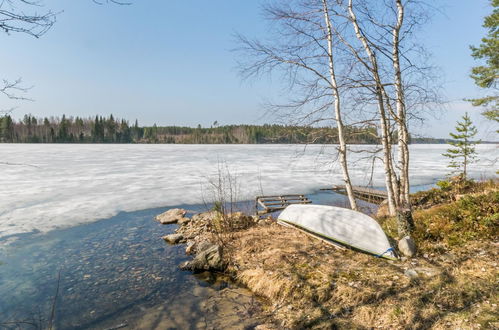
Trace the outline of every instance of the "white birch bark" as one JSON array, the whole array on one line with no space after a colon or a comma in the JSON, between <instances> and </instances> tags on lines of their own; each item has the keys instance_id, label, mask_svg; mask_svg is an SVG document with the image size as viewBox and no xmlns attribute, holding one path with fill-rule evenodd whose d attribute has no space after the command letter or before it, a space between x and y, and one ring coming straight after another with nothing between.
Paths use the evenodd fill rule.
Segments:
<instances>
[{"instance_id":1,"label":"white birch bark","mask_svg":"<svg viewBox=\"0 0 499 330\"><path fill-rule=\"evenodd\" d=\"M404 6L401 0L395 0L397 11L397 22L392 31L393 43L392 56L395 79L396 104L397 112L397 116L396 120L398 125L398 148L400 175L400 183L401 189L400 194L400 198L406 205L410 205L409 196L409 188L410 184L409 179L409 148L408 150L409 136L407 126L407 121L403 87L402 76L400 61L400 39L399 37L404 18Z\"/></svg>"},{"instance_id":2,"label":"white birch bark","mask_svg":"<svg viewBox=\"0 0 499 330\"><path fill-rule=\"evenodd\" d=\"M348 7L348 11L350 16L350 20L354 28L355 34L357 38L362 44L371 64L371 72L375 81L376 87L376 95L380 119L381 139L384 153L383 158L385 174L385 182L387 190L389 211L391 215L395 215L397 206L394 195L393 185L397 183L393 182L391 147L388 126L388 122L387 115L385 110L383 92L383 87L380 76L376 57L366 38L362 33L353 8L352 0L349 0Z\"/></svg>"},{"instance_id":3,"label":"white birch bark","mask_svg":"<svg viewBox=\"0 0 499 330\"><path fill-rule=\"evenodd\" d=\"M332 25L330 20L329 11L327 4L327 0L322 0L325 21L327 29L328 59L329 72L334 101L334 108L335 118L337 125L339 144L339 154L341 169L342 167L343 180L345 184L347 194L350 204L352 210L357 210L357 204L354 196L351 182L348 170L347 157L347 148L344 133L344 125L342 120L341 111L340 95L336 78L334 65L333 46L333 36Z\"/></svg>"}]
</instances>

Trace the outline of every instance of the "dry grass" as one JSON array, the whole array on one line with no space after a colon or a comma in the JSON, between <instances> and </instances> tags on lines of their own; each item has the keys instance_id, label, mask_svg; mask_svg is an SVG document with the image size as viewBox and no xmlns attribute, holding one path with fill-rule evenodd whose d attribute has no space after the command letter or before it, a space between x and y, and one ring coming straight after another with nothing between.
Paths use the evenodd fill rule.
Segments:
<instances>
[{"instance_id":1,"label":"dry grass","mask_svg":"<svg viewBox=\"0 0 499 330\"><path fill-rule=\"evenodd\" d=\"M499 274L498 268L499 250L497 234L481 241L470 239L459 245L423 250L419 257L402 262L393 262L348 250L340 250L293 229L272 224L256 226L236 233L232 238L230 254L232 261L229 271L252 291L267 300L267 310L280 326L287 328L328 328L363 329L367 328L400 329L438 329L461 328L468 329L499 327L497 314ZM413 280L403 274L407 268L415 269L420 276ZM421 216L415 216L416 222L421 221ZM436 244L446 245L439 240Z\"/></svg>"}]
</instances>

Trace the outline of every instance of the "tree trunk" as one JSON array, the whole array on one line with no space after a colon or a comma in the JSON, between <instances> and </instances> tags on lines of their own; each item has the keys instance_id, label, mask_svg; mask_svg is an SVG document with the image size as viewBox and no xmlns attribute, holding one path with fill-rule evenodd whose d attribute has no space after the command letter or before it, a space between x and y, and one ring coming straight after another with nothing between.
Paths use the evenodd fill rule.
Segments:
<instances>
[{"instance_id":1,"label":"tree trunk","mask_svg":"<svg viewBox=\"0 0 499 330\"><path fill-rule=\"evenodd\" d=\"M352 0L349 0L348 9L351 21L353 25L356 36L362 44L371 64L370 70L376 85L376 95L380 119L381 139L383 148L384 158L383 156L385 175L385 182L387 191L389 210L390 215L395 215L397 205L393 187L397 184L393 180L391 148L390 139L389 125L384 105L383 89L383 85L379 74L379 70L376 57L360 28L355 14L353 10Z\"/></svg>"},{"instance_id":2,"label":"tree trunk","mask_svg":"<svg viewBox=\"0 0 499 330\"><path fill-rule=\"evenodd\" d=\"M406 205L399 207L397 210L397 216L398 232L399 238L406 237L404 236L409 236L409 238L414 230L415 225L413 220L411 208L407 205Z\"/></svg>"},{"instance_id":3,"label":"tree trunk","mask_svg":"<svg viewBox=\"0 0 499 330\"><path fill-rule=\"evenodd\" d=\"M398 131L398 148L400 176L400 200L404 203L410 205L409 194L409 189L410 185L409 178L409 151L408 147L409 141L409 136L407 126L406 110L405 105L401 68L400 64L399 39L400 30L402 26L404 17L404 7L401 0L395 0L397 8L397 22L392 32L393 36L393 43L392 56L395 79L396 105L397 109L397 117L396 119Z\"/></svg>"},{"instance_id":4,"label":"tree trunk","mask_svg":"<svg viewBox=\"0 0 499 330\"><path fill-rule=\"evenodd\" d=\"M333 47L332 43L333 35L331 23L327 4L327 0L322 0L325 20L327 31L328 57L328 62L330 78L330 81L333 93L335 118L337 125L339 144L339 149L340 163L347 194L350 204L352 210L357 210L357 206L348 170L347 157L347 149L344 134L344 126L342 120L341 113L340 94L338 89L334 67Z\"/></svg>"}]
</instances>

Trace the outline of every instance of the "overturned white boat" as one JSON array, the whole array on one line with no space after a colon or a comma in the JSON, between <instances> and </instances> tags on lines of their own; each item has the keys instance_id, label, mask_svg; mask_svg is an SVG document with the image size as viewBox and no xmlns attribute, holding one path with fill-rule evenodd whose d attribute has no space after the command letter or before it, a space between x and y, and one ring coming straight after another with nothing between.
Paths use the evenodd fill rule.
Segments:
<instances>
[{"instance_id":1,"label":"overturned white boat","mask_svg":"<svg viewBox=\"0 0 499 330\"><path fill-rule=\"evenodd\" d=\"M300 205L296 204L287 206L278 217L278 222L294 226L322 239L336 243L372 254L379 257L390 259L394 259L395 255L384 232L376 220L362 213L348 209L337 207L321 205Z\"/></svg>"}]
</instances>

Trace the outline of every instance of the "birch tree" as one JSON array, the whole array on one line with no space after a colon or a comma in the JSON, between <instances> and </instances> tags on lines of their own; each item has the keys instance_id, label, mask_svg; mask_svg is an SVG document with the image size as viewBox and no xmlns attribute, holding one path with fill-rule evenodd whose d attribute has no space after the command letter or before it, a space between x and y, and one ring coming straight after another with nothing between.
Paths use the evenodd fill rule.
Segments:
<instances>
[{"instance_id":1,"label":"birch tree","mask_svg":"<svg viewBox=\"0 0 499 330\"><path fill-rule=\"evenodd\" d=\"M8 35L19 34L24 34L36 38L40 38L52 28L56 21L57 14L49 9L44 9L44 2L40 0L2 0L0 3L0 30ZM3 95L10 99L19 100L30 100L25 96L30 88L23 85L21 78L10 80L3 78L0 88L0 95ZM129 2L114 0L91 0L97 4L112 3L120 5L127 5L131 3ZM0 115L5 115L12 112L13 108L8 109L0 109Z\"/></svg>"},{"instance_id":2,"label":"birch tree","mask_svg":"<svg viewBox=\"0 0 499 330\"><path fill-rule=\"evenodd\" d=\"M424 49L413 40L417 29L425 24L429 18L424 1L408 0L385 0L381 1L357 0L348 0L343 13L339 11L338 15L346 16L352 26L357 43L350 38L342 38L345 44L367 73L369 83L362 86L373 94L378 111L380 132L383 149L383 159L390 212L393 216L398 207L410 208L409 191L410 184L409 167L409 143L410 136L408 127L409 119L422 109L439 102L438 85L428 87L428 81L434 81L431 75L434 68L419 60L426 58ZM396 143L399 147L395 150L391 143ZM397 141L392 141L395 132ZM412 110L409 117L407 109ZM406 14L409 7L409 15Z\"/></svg>"},{"instance_id":3,"label":"birch tree","mask_svg":"<svg viewBox=\"0 0 499 330\"><path fill-rule=\"evenodd\" d=\"M326 0L297 0L295 1L282 1L265 7L266 18L274 23L274 38L268 42L257 40L250 40L243 36L237 36L241 47L237 49L243 52L248 60L240 63L241 75L246 78L264 73L275 73L282 74L288 79L290 90L293 95L289 103L282 105L274 105L274 108L284 112L285 116L301 123L310 125L327 120L332 121L337 128L339 144L338 149L339 161L351 209L357 209L348 168L345 126L343 119L342 101L344 97L343 89L339 77L338 71L348 71L350 67L342 65L339 69L337 57L340 53L337 40L335 40L336 32L341 27L332 20L331 2Z\"/></svg>"},{"instance_id":4,"label":"birch tree","mask_svg":"<svg viewBox=\"0 0 499 330\"><path fill-rule=\"evenodd\" d=\"M357 52L356 56L371 74L374 82L374 92L376 99L379 115L381 135L381 140L383 148L383 160L385 175L385 180L387 192L389 209L391 214L395 214L395 210L398 205L398 197L397 199L398 186L394 177L391 146L389 116L386 112L385 105L384 88L380 73L380 69L378 65L378 60L371 43L367 38L364 32L362 31L353 8L353 1L349 0L348 5L348 14L357 38L361 43L367 55L367 61L361 59Z\"/></svg>"},{"instance_id":5,"label":"birch tree","mask_svg":"<svg viewBox=\"0 0 499 330\"><path fill-rule=\"evenodd\" d=\"M244 50L251 60L243 66L243 73L252 75L284 68L285 78L289 79L294 95L298 89L302 98L280 107L288 117L315 119L318 113L324 114L324 110L333 109L335 124L340 132L344 127L344 117L350 118L350 124L363 122L371 125L377 121L379 143L390 212L394 216L398 210L405 214L410 214L409 189L410 185L409 166L409 120L421 119L420 114L439 101L438 86L432 74L434 68L426 64L427 54L414 37L419 27L423 26L429 19L425 2L418 0L299 0L288 2L281 2L278 7L267 7L267 16L278 28L278 35L268 44L241 38ZM347 188L349 187L348 166L346 159L347 147L345 141L340 141L339 154Z\"/></svg>"},{"instance_id":6,"label":"birch tree","mask_svg":"<svg viewBox=\"0 0 499 330\"><path fill-rule=\"evenodd\" d=\"M16 33L26 34L38 38L45 34L54 24L56 16L52 11L48 10L41 14L35 10L40 8L42 4L38 1L20 0L5 0L0 2L0 30L9 35ZM0 93L10 99L23 100L27 99L24 95L30 88L23 86L21 77L15 80L9 80L4 78L0 87ZM0 109L0 115L6 115L14 109Z\"/></svg>"}]
</instances>

